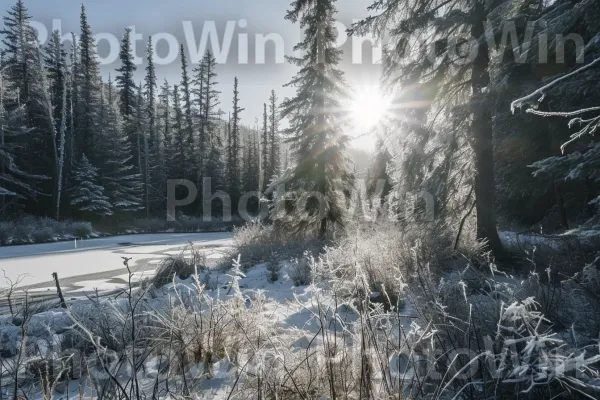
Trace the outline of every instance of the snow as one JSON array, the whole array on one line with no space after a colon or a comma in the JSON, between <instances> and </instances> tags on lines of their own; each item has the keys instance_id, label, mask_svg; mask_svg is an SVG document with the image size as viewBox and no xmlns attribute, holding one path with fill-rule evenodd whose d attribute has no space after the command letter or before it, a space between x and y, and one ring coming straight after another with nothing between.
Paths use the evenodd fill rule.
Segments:
<instances>
[{"instance_id":1,"label":"snow","mask_svg":"<svg viewBox=\"0 0 600 400\"><path fill-rule=\"evenodd\" d=\"M215 283L213 290L207 290L207 294L214 299L226 301L239 296L243 298L247 308L254 308L256 303L261 305L260 312L269 323L276 327L278 342L289 344L289 348L293 353L304 352L309 346L315 348L323 345L321 337L315 334L321 329L315 316L320 313L327 321L328 328L342 333L341 320L346 324L353 324L358 317L351 307L338 305L337 320L332 319L335 301L330 292L318 286L295 286L288 274L291 263L282 260L279 280L270 283L266 264L259 264L243 273L234 267L233 271L210 270L201 274L210 274L210 284ZM189 380L197 382L203 398L227 399L236 379L238 369L226 356L220 360L216 360L212 367L213 374L210 378L206 377L203 362L189 366L185 373ZM57 308L35 316L33 325L36 335L35 339L52 336L56 340L61 332L73 325L65 310ZM47 259L81 256L94 261L104 253L118 259L123 253L134 257L143 251L143 246L138 246L135 253L131 251L127 253L106 249L85 251L38 258ZM160 369L160 359L152 355L145 363L145 372L140 372L140 387L148 393L152 393L153 384ZM93 291L96 287L101 291L109 290L115 285L112 281L129 279L127 274L120 274L109 279L87 280L77 283L77 291ZM148 306L154 310L165 310L174 290L173 284L168 284L156 291L156 296L147 298ZM69 386L71 392L78 393L80 389L77 385L82 384L85 398L92 398L88 379L85 375L80 379L74 379L63 384ZM5 346L18 343L18 328L0 324L0 333L5 332ZM185 280L176 280L177 290L184 299L187 295L187 288L194 292L192 278ZM73 310L89 307L89 300L81 299L70 303L69 307ZM126 308L126 298L107 298L117 309ZM155 271L140 271L134 274L134 280L151 274ZM202 245L216 241L221 243L230 239L215 239L209 236ZM171 248L168 252L172 255L182 253ZM327 310L324 315L319 310L319 306ZM411 321L407 318L403 325L409 326ZM247 369L260 367L252 365ZM206 282L204 275L200 280ZM148 247L157 250L155 246Z\"/></svg>"},{"instance_id":2,"label":"snow","mask_svg":"<svg viewBox=\"0 0 600 400\"><path fill-rule=\"evenodd\" d=\"M147 261L155 265L170 253L179 254L182 248L192 243L201 247L220 246L229 246L232 240L230 233L224 232L214 233L148 234L118 236L78 241L76 249L73 242L65 242L30 245L0 247L0 270L5 270L7 277L14 281L21 275L26 275L20 285L22 287L51 281L53 272L57 273L60 279L124 269L122 257L132 257L130 265L134 271L139 267L144 267ZM4 287L8 284L0 278L0 287ZM52 287L49 283L44 287Z\"/></svg>"}]
</instances>

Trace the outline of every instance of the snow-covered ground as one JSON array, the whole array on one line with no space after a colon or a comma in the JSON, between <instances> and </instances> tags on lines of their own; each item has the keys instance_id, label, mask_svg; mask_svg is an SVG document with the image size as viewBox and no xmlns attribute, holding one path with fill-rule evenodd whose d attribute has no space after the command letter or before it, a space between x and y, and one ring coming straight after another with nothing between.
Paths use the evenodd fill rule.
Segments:
<instances>
[{"instance_id":1,"label":"snow-covered ground","mask_svg":"<svg viewBox=\"0 0 600 400\"><path fill-rule=\"evenodd\" d=\"M52 273L56 271L67 292L80 288L91 290L97 287L107 291L115 287L114 282L123 281L124 267L122 257L131 258L129 264L136 273L137 280L143 276L151 276L162 259L170 255L177 254L189 243L207 249L207 257L216 257L222 248L230 245L232 240L231 233L221 232L218 233L173 233L126 235L78 241L4 247L0 247L0 271L4 270L6 277L14 282L20 277L24 277L18 287L28 287L33 293L53 290ZM4 279L0 279L0 289L8 284Z\"/></svg>"},{"instance_id":2,"label":"snow-covered ground","mask_svg":"<svg viewBox=\"0 0 600 400\"><path fill-rule=\"evenodd\" d=\"M237 285L232 284L233 272L218 270L200 272L200 281L207 283L213 289L204 289L205 298L215 302L214 311L224 306L241 312L230 304L236 297L240 297L247 312L242 318L260 321L266 325L260 329L273 335L273 347L268 346L258 351L267 361L271 355L283 351L289 352L286 356L304 358L308 349L323 348L325 338L319 333L323 328L317 316L324 316L329 339L333 334L341 338L345 331L349 339L345 341L346 351L352 352L352 341L349 333L357 322L358 315L353 308L338 304L339 299L333 298L330 292L317 285L295 286L288 274L290 263L280 262L281 269L279 279L275 282L269 281L270 274L265 263L256 265L244 274L238 274ZM196 398L229 399L238 382L238 374L245 369L240 367L247 361L255 368L254 356L244 350L238 357L237 364L228 354L212 365L213 375L208 377L203 361L195 362L186 368L185 377L198 393ZM89 299L80 298L70 303L69 311L57 308L36 315L31 323L30 341L42 343L45 338L35 334L43 328L55 335L73 328L73 320L67 315L70 311L79 316L77 311L89 308L91 304ZM145 297L144 304L156 313L168 314L168 307L174 298L181 298L185 301L197 301L197 288L192 277L185 280L175 279L175 284L168 284L154 291L152 296ZM157 379L165 380L163 355L148 355L138 376L140 387L146 393L152 393ZM87 375L77 379L65 379L58 387L55 398L67 393L82 393L82 398L95 398L95 393ZM0 320L0 334L11 335L10 340L18 343L20 330ZM403 310L403 327L408 332L411 328L412 317L415 313L409 302ZM124 304L125 299L107 296L101 302L118 308ZM33 399L43 399L43 395L34 387L27 395ZM181 384L179 374L169 380L171 388ZM240 333L234 324L227 328L233 336ZM171 398L161 394L160 398ZM129 254L136 254L129 248ZM251 324L245 328L254 328Z\"/></svg>"}]
</instances>

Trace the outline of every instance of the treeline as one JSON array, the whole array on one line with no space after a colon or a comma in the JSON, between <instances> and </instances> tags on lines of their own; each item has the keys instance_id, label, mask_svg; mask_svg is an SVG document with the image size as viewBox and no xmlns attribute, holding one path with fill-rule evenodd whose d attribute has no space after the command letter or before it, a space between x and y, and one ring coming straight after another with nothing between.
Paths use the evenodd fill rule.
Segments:
<instances>
[{"instance_id":1,"label":"treeline","mask_svg":"<svg viewBox=\"0 0 600 400\"><path fill-rule=\"evenodd\" d=\"M193 182L202 194L204 178L211 177L211 193L222 189L231 196L233 213L240 195L249 191L258 191L280 173L279 104L274 90L266 104L262 125L251 129L243 126L237 77L234 84L233 111L227 116L220 108L216 59L208 51L197 68L191 69L181 46L181 81L173 85L166 81L160 86L153 61L153 44L151 36L146 46L145 75L143 82L135 82L136 67L130 41L130 29L125 30L120 49L120 65L106 82L101 78L96 45L83 5L81 9L79 40L73 33L71 47L64 48L58 31L53 32L47 44L42 46L30 24L31 18L23 1L18 0L3 19L4 27L0 33L3 45L0 64L0 215L6 218L24 213L55 218L82 218L94 220L102 217L123 218L155 216L165 217L168 179L184 179ZM182 211L189 215L196 215L204 211L200 197ZM178 187L178 196L187 197L186 188ZM215 200L213 213L218 214L222 206Z\"/></svg>"}]
</instances>

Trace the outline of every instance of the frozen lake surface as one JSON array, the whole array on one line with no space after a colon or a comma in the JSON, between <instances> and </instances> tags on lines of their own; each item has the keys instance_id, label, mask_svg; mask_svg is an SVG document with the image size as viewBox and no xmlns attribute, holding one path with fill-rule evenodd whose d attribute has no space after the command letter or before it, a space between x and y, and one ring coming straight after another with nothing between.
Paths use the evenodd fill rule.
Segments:
<instances>
[{"instance_id":1,"label":"frozen lake surface","mask_svg":"<svg viewBox=\"0 0 600 400\"><path fill-rule=\"evenodd\" d=\"M125 235L77 241L51 243L0 247L0 278L3 270L7 277L14 282L21 277L20 288L27 287L32 293L53 290L52 273L56 271L65 292L87 289L86 292L95 288L108 290L116 285L109 281L126 282L127 274L122 257L132 258L129 264L137 279L152 274L162 259L170 255L177 254L190 244L204 248L209 258L217 257L222 250L232 244L232 235L228 232L216 233L170 233ZM0 288L8 286L5 279L0 279Z\"/></svg>"}]
</instances>

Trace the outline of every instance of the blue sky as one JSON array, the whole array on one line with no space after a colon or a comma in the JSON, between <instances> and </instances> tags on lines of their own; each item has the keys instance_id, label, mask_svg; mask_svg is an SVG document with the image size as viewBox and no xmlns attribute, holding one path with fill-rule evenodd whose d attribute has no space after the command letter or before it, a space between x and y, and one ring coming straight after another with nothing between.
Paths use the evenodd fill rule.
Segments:
<instances>
[{"instance_id":1,"label":"blue sky","mask_svg":"<svg viewBox=\"0 0 600 400\"><path fill-rule=\"evenodd\" d=\"M206 23L214 21L221 43L229 20L234 30L228 59L218 66L222 110L229 111L231 107L233 80L235 76L239 76L241 104L246 110L243 115L243 122L253 126L255 118L260 116L263 103L267 101L271 89L275 89L280 98L294 94L292 90L281 87L294 76L295 66L275 63L274 46L271 42L266 47L266 64L256 66L254 51L256 34L277 34L284 38L285 54L289 55L300 37L299 27L283 19L290 2L285 0L143 0L85 0L88 17L94 33L108 34L120 39L125 27L135 26L135 31L143 35L137 46L137 55L143 58L147 36L161 33L173 35L178 43L182 43L189 49L183 26L185 20L192 26L195 40L199 40ZM55 2L44 0L24 0L33 19L51 31L54 20L59 20L63 35L79 31L79 9L82 1L62 0ZM357 88L378 83L380 67L372 64L370 45L364 44L363 65L352 64L350 54L352 47L350 40L342 47L346 52L342 68L347 72L348 83ZM339 20L347 26L354 20L367 16L367 7L373 0L341 0L337 3ZM179 83L181 73L179 56L172 64L158 66L157 71L160 85L165 77L170 84ZM240 64L238 57L239 34L248 34L249 64ZM102 72L105 78L119 66L118 62L102 66ZM100 56L108 57L109 43L105 40L99 43ZM157 51L162 57L166 57L168 52L167 42L163 40L158 46ZM139 65L137 79L143 79L143 65ZM243 28L233 24L244 19L248 25ZM3 2L6 10L13 1Z\"/></svg>"}]
</instances>

